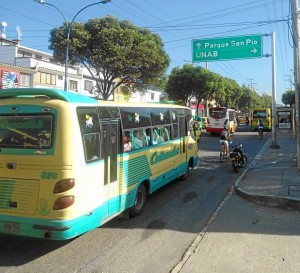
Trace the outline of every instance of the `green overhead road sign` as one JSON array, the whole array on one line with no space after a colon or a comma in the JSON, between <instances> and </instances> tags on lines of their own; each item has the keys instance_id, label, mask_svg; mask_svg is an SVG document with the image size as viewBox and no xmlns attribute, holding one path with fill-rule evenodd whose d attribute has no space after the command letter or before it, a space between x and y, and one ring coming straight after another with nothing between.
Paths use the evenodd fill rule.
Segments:
<instances>
[{"instance_id":1,"label":"green overhead road sign","mask_svg":"<svg viewBox=\"0 0 300 273\"><path fill-rule=\"evenodd\" d=\"M232 37L214 38L210 39L192 40L192 62L200 62L215 61L236 59L259 58L263 56L263 51L262 34L255 34L257 35L238 36Z\"/></svg>"}]
</instances>

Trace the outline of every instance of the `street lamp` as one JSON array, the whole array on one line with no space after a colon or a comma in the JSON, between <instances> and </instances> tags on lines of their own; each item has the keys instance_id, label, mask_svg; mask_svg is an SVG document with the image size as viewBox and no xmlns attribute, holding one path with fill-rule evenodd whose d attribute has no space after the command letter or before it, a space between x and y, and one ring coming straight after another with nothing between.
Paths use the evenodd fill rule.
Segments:
<instances>
[{"instance_id":1,"label":"street lamp","mask_svg":"<svg viewBox=\"0 0 300 273\"><path fill-rule=\"evenodd\" d=\"M69 57L69 47L70 35L72 26L75 19L81 12L89 7L99 4L105 4L109 2L111 2L111 0L103 0L99 2L93 3L86 6L77 12L70 23L67 23L66 17L65 16L61 10L56 6L52 4L45 2L45 0L33 0L41 4L45 4L53 7L59 11L63 17L65 22L67 26L67 44L66 48L65 67L65 73L64 90L67 91L68 89L68 77Z\"/></svg>"}]
</instances>

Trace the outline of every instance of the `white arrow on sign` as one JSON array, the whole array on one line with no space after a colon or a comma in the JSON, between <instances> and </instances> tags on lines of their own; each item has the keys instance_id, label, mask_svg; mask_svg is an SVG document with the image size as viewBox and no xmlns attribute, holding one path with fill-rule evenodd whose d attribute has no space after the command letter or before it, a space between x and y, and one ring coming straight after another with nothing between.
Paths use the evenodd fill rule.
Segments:
<instances>
[{"instance_id":1,"label":"white arrow on sign","mask_svg":"<svg viewBox=\"0 0 300 273\"><path fill-rule=\"evenodd\" d=\"M197 43L197 45L196 45L198 48L199 50L201 46L201 43Z\"/></svg>"},{"instance_id":2,"label":"white arrow on sign","mask_svg":"<svg viewBox=\"0 0 300 273\"><path fill-rule=\"evenodd\" d=\"M252 50L250 51L255 54L257 51L257 49L255 48Z\"/></svg>"}]
</instances>

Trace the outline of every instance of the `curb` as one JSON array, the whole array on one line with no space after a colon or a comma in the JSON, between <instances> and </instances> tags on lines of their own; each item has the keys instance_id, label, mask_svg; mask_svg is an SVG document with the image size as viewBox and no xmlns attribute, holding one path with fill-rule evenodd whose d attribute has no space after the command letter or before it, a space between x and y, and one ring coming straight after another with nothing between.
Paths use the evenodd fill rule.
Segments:
<instances>
[{"instance_id":1,"label":"curb","mask_svg":"<svg viewBox=\"0 0 300 273\"><path fill-rule=\"evenodd\" d=\"M297 199L288 197L269 195L264 195L252 194L246 191L240 187L239 186L235 188L236 193L245 199L249 201L268 206L284 209L292 209L298 211L300 211L300 199Z\"/></svg>"}]
</instances>

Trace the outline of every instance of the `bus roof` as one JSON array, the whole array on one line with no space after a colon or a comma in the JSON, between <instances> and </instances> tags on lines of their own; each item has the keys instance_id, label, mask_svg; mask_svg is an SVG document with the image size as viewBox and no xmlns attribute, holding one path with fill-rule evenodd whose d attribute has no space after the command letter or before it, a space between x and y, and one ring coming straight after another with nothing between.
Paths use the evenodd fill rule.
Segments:
<instances>
[{"instance_id":1,"label":"bus roof","mask_svg":"<svg viewBox=\"0 0 300 273\"><path fill-rule=\"evenodd\" d=\"M97 103L97 100L94 98L74 93L71 92L54 89L46 88L10 88L8 89L2 89L0 92L0 99L12 98L25 97L38 97L43 96L55 99L63 100L63 101L76 103L80 102L89 103Z\"/></svg>"},{"instance_id":2,"label":"bus roof","mask_svg":"<svg viewBox=\"0 0 300 273\"><path fill-rule=\"evenodd\" d=\"M152 107L156 107L179 108L188 108L185 106L176 105L172 104L150 103L123 102L108 101L96 99L96 98L61 90L48 88L9 88L0 90L0 99L14 98L31 97L46 97L60 100L73 103L91 103L100 105L105 106L120 106L135 107L139 106Z\"/></svg>"}]
</instances>

